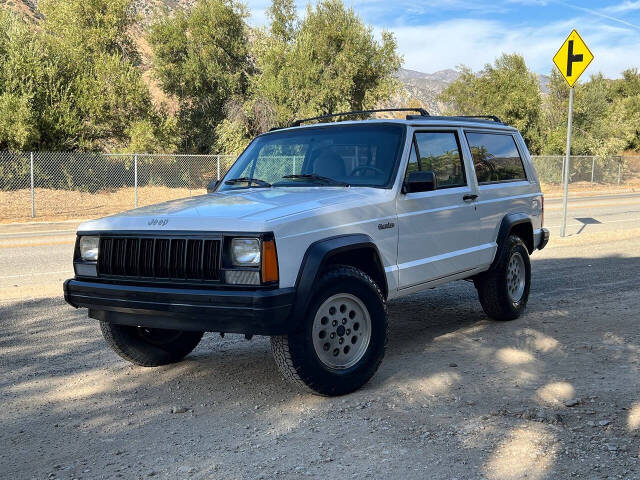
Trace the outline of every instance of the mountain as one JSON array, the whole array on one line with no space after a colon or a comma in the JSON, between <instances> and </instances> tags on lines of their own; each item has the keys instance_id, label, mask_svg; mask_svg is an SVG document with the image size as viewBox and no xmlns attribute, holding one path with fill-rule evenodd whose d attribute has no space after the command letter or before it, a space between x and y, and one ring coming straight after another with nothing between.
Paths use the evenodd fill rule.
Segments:
<instances>
[{"instance_id":1,"label":"mountain","mask_svg":"<svg viewBox=\"0 0 640 480\"><path fill-rule=\"evenodd\" d=\"M134 7L136 12L141 18L141 22L144 24L148 24L152 19L154 12L159 9L166 8L171 11L178 8L187 9L193 5L196 0L134 0Z\"/></svg>"},{"instance_id":2,"label":"mountain","mask_svg":"<svg viewBox=\"0 0 640 480\"><path fill-rule=\"evenodd\" d=\"M459 77L460 72L452 69L447 69L431 73L425 73L413 70L405 69L400 69L397 76L402 85L402 90L392 100L387 106L399 106L414 105L418 102L432 114L441 114L445 106L442 102L438 101L438 97L442 91ZM541 91L544 96L548 93L549 76L540 74L536 74Z\"/></svg>"},{"instance_id":3,"label":"mountain","mask_svg":"<svg viewBox=\"0 0 640 480\"><path fill-rule=\"evenodd\" d=\"M459 72L452 69L447 69L431 73L425 73L407 69L400 69L397 76L402 85L402 90L392 99L392 103L396 106L419 103L431 113L436 114L442 113L444 105L436 99L444 89L458 78Z\"/></svg>"},{"instance_id":4,"label":"mountain","mask_svg":"<svg viewBox=\"0 0 640 480\"><path fill-rule=\"evenodd\" d=\"M0 0L0 8L6 8L11 10L26 18L35 19L39 18L40 16L39 12L37 12L37 0Z\"/></svg>"},{"instance_id":5,"label":"mountain","mask_svg":"<svg viewBox=\"0 0 640 480\"><path fill-rule=\"evenodd\" d=\"M189 8L196 0L133 0L135 12L140 16L141 23L145 24L149 23L155 11L160 8L167 8L171 10L178 8ZM9 8L26 17L35 18L41 16L37 10L38 0L0 0L0 7Z\"/></svg>"}]
</instances>

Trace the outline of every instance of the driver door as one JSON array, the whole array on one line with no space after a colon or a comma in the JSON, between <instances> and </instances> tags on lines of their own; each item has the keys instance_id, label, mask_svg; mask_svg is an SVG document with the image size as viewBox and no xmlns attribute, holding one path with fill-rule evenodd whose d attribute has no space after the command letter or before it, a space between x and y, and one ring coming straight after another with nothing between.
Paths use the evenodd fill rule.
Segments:
<instances>
[{"instance_id":1,"label":"driver door","mask_svg":"<svg viewBox=\"0 0 640 480\"><path fill-rule=\"evenodd\" d=\"M478 244L480 223L476 208L477 187L471 176L472 171L461 147L459 130L430 130L415 131L406 174L416 170L433 172L436 178L436 189L429 191L421 191L401 194L398 198L397 207L399 231L398 256L399 289L415 287L476 268L483 262L482 246Z\"/></svg>"}]
</instances>

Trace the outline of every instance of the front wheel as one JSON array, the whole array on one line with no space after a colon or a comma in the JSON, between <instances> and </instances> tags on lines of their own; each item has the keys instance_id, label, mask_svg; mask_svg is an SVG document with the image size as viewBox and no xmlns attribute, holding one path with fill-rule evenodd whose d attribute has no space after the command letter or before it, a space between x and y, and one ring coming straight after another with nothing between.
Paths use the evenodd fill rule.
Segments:
<instances>
[{"instance_id":1,"label":"front wheel","mask_svg":"<svg viewBox=\"0 0 640 480\"><path fill-rule=\"evenodd\" d=\"M272 352L279 369L288 380L317 394L331 396L346 394L358 389L374 375L384 356L387 336L387 318L385 301L377 284L363 272L350 266L337 266L327 271L321 278L314 289L318 293L313 297L305 317L296 331L288 335L271 337Z\"/></svg>"},{"instance_id":2,"label":"front wheel","mask_svg":"<svg viewBox=\"0 0 640 480\"><path fill-rule=\"evenodd\" d=\"M493 319L503 321L517 319L526 307L530 291L531 269L528 251L522 239L515 235L510 235L506 240L505 247L497 261L495 268L479 276L475 282L481 304L486 314Z\"/></svg>"},{"instance_id":3,"label":"front wheel","mask_svg":"<svg viewBox=\"0 0 640 480\"><path fill-rule=\"evenodd\" d=\"M203 332L172 330L121 325L101 321L100 325L103 336L110 347L121 357L137 365L144 366L159 366L174 363L182 359L196 347L203 336Z\"/></svg>"}]
</instances>

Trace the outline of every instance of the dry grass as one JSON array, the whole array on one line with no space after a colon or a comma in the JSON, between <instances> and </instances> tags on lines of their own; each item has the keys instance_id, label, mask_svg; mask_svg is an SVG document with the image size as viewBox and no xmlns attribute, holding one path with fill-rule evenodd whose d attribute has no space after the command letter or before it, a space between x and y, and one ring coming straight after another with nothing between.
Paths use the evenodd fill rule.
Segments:
<instances>
[{"instance_id":1,"label":"dry grass","mask_svg":"<svg viewBox=\"0 0 640 480\"><path fill-rule=\"evenodd\" d=\"M13 191L0 191L0 223L40 221L56 221L97 218L134 208L134 188L115 189L93 193L37 188L35 192L35 218L31 218L31 198L29 189ZM138 205L143 206L205 193L204 189L192 190L181 188L155 187L141 187L138 191ZM633 192L640 191L640 180L619 185L592 185L587 182L574 183L570 185L570 193L578 195L587 193L598 194ZM562 194L562 185L543 185L542 189L545 194L554 197Z\"/></svg>"},{"instance_id":2,"label":"dry grass","mask_svg":"<svg viewBox=\"0 0 640 480\"><path fill-rule=\"evenodd\" d=\"M96 218L134 208L134 188L117 189L92 193L72 191L44 189L36 188L35 193L35 219L31 219L31 195L29 189L13 191L0 191L0 223L39 221L58 221L62 220ZM143 206L180 198L206 193L206 190L192 190L180 188L156 187L140 187L138 191L138 205Z\"/></svg>"},{"instance_id":3,"label":"dry grass","mask_svg":"<svg viewBox=\"0 0 640 480\"><path fill-rule=\"evenodd\" d=\"M635 179L628 181L620 185L614 184L592 184L589 182L574 182L569 185L569 195L576 195L591 194L595 195L610 194L632 192L640 192L640 179ZM560 184L541 184L541 188L544 194L551 197L557 196L561 196L563 192L563 186Z\"/></svg>"}]
</instances>

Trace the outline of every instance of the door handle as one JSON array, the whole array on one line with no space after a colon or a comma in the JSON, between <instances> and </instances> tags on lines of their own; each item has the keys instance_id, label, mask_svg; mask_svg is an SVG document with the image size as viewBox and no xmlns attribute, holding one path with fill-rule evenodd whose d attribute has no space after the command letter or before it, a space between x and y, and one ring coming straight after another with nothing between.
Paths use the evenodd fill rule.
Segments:
<instances>
[{"instance_id":1,"label":"door handle","mask_svg":"<svg viewBox=\"0 0 640 480\"><path fill-rule=\"evenodd\" d=\"M478 196L477 194L466 194L463 196L463 200L466 201L472 201L479 197Z\"/></svg>"}]
</instances>

